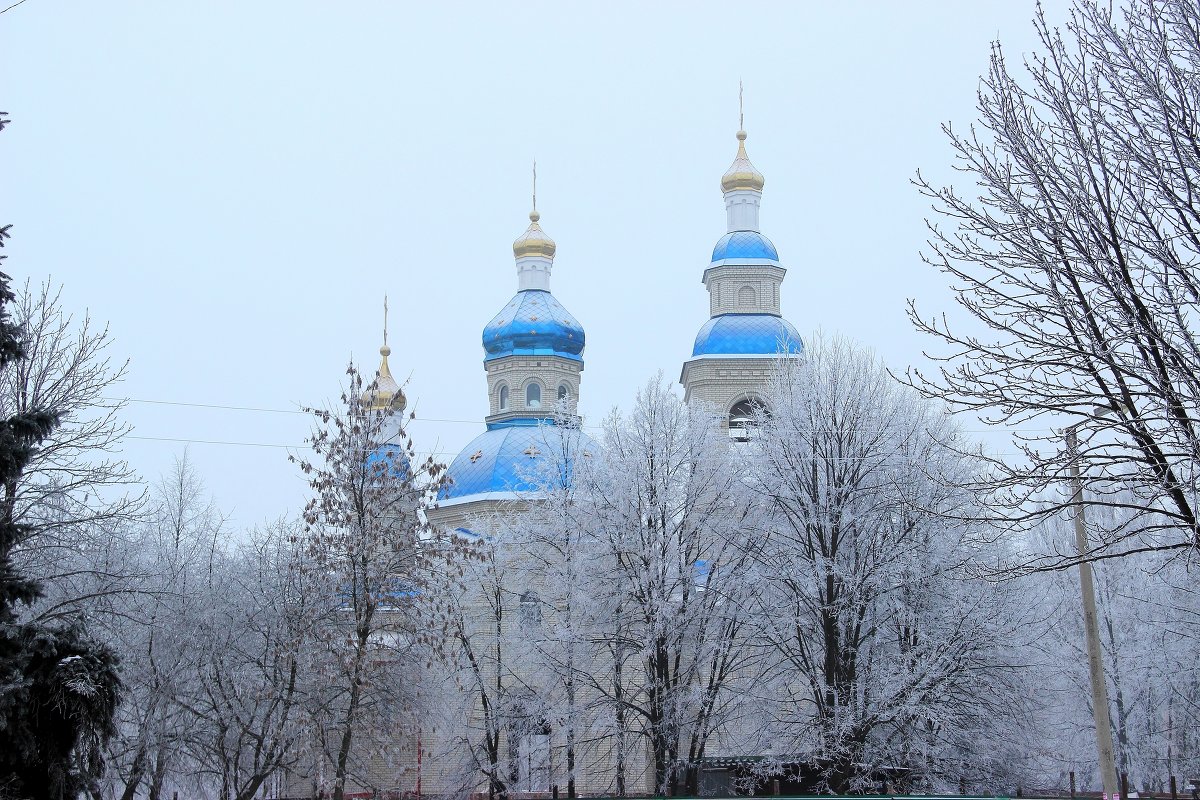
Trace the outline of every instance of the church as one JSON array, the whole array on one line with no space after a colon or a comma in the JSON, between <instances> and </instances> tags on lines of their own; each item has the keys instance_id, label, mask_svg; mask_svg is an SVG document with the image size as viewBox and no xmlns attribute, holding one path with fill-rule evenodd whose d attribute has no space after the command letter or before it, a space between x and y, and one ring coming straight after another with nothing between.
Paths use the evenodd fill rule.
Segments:
<instances>
[{"instance_id":1,"label":"church","mask_svg":"<svg viewBox=\"0 0 1200 800\"><path fill-rule=\"evenodd\" d=\"M600 447L575 426L562 423L573 419L583 384L585 329L550 290L557 245L543 228L535 193L528 226L513 244L517 283L515 294L483 328L481 341L489 412L482 431L450 462L446 481L427 517L431 526L442 531L486 539L499 527L488 522L519 513L538 488L530 477L557 458L587 455ZM718 238L701 278L709 294L708 319L701 325L679 375L686 402L714 409L731 439L743 441L777 359L802 357L804 346L795 328L781 316L781 287L786 273L774 244L761 232L759 220L764 178L747 156L745 130L738 130L736 156L720 182L727 213L726 231ZM450 688L440 712L423 721L420 735L402 747L403 754L390 764L372 763L370 780L357 780L359 792L375 788L404 795L487 796L489 789L486 761L463 744L488 730L493 764L504 758L504 785L511 796L550 797L557 788L566 796L565 741L546 721L519 730L498 720L495 700L479 699L490 691L503 694L536 693L541 680L536 667L503 673L497 664L488 686ZM482 598L463 598L465 624L484 638L510 626L528 624L537 604L537 586L509 591L512 607L505 615ZM574 764L575 794L611 794L612 753L595 730L584 730L593 744ZM370 408L403 409L406 400L388 368L386 344L376 383L362 399ZM625 785L628 794L654 793L649 753L631 753L625 763L632 780Z\"/></svg>"},{"instance_id":2,"label":"church","mask_svg":"<svg viewBox=\"0 0 1200 800\"><path fill-rule=\"evenodd\" d=\"M542 228L536 207L530 214L529 226L513 245L517 276L517 292L483 330L482 341L490 414L485 418L486 430L467 445L449 466L450 483L431 518L436 524L456 528L470 516L490 512L499 504L529 490L520 467L533 457L547 435L553 437L554 411L561 402L572 408L578 401L584 364L585 334L583 327L550 291L556 244ZM727 213L727 230L717 241L701 278L710 296L709 317L697 333L690 358L683 363L680 379L687 402L704 403L720 411L733 437L741 436L777 357L802 355L803 345L796 328L781 316L780 294L785 272L774 244L760 230L759 217L765 177L751 163L745 145L746 131L737 131L737 154L720 182Z\"/></svg>"}]
</instances>

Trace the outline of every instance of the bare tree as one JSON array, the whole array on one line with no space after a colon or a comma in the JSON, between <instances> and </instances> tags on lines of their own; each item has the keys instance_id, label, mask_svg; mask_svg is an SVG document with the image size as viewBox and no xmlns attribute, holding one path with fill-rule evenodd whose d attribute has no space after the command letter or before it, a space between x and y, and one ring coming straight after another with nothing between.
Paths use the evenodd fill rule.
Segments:
<instances>
[{"instance_id":1,"label":"bare tree","mask_svg":"<svg viewBox=\"0 0 1200 800\"><path fill-rule=\"evenodd\" d=\"M0 376L0 415L9 416L40 408L54 413L61 423L33 454L24 471L5 487L12 500L13 520L30 527L31 533L17 555L26 568L43 576L47 594L34 611L41 618L71 614L82 602L91 606L126 588L128 574L113 556L123 547L119 539L132 529L126 524L142 510L145 492L133 470L118 455L119 444L130 428L120 417L125 401L111 397L124 375L127 363L114 363L110 354L112 341L107 328L98 328L86 313L78 320L63 309L62 288L47 282L35 287L28 280L17 294L12 319L20 329L26 357Z\"/></svg>"},{"instance_id":2,"label":"bare tree","mask_svg":"<svg viewBox=\"0 0 1200 800\"><path fill-rule=\"evenodd\" d=\"M1042 50L1026 58L1023 75L1012 71L998 43L978 93L979 120L964 133L945 126L958 163L973 189L939 188L918 175L917 184L936 210L926 261L949 275L968 322L922 316L910 301L910 316L917 328L949 345L938 373L908 372L910 384L992 423L1015 426L1020 455L996 460L982 485L993 512L1018 525L1061 510L1068 498L1054 490L1075 457L1062 445L1062 425L1079 424L1094 502L1136 512L1106 517L1120 526L1100 533L1088 558L1100 558L1157 548L1200 547L1196 494L1200 471L1200 347L1195 328L1200 294L1200 77L1200 6L1189 0L1135 0L1117 5L1077 0L1062 30L1049 23L1039 7L1035 20ZM1076 557L1055 553L1035 563L1060 567Z\"/></svg>"}]
</instances>

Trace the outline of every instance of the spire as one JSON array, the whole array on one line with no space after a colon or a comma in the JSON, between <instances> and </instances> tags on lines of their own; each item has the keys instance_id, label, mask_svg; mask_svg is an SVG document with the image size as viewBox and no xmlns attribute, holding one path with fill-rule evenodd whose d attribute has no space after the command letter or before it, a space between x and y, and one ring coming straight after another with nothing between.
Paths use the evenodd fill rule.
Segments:
<instances>
[{"instance_id":1,"label":"spire","mask_svg":"<svg viewBox=\"0 0 1200 800\"><path fill-rule=\"evenodd\" d=\"M383 344L380 349L381 360L373 386L368 388L362 395L362 403L374 412L391 408L398 412L406 407L406 398L390 371L388 360L391 350L387 342L388 336L388 302L385 294L384 304Z\"/></svg>"}]
</instances>

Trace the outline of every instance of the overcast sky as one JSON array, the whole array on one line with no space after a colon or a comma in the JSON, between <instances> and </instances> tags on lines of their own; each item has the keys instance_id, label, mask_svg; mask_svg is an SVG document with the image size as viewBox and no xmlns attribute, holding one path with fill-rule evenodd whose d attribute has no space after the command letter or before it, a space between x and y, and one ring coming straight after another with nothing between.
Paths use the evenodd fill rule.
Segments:
<instances>
[{"instance_id":1,"label":"overcast sky","mask_svg":"<svg viewBox=\"0 0 1200 800\"><path fill-rule=\"evenodd\" d=\"M186 447L208 488L241 527L299 510L307 491L286 453L302 445L310 422L295 409L335 397L351 356L371 373L378 363L384 293L391 304L391 363L421 421L411 428L419 447L451 457L482 429L487 403L479 332L518 288L510 245L528 223L531 160L537 158L542 226L559 244L551 290L587 331L581 410L592 425L660 370L674 383L709 308L700 276L726 223L718 181L736 152L738 80L744 81L748 155L766 179L761 221L788 270L782 293L783 314L806 336L817 329L844 334L875 349L894 369L922 362L923 341L905 319L907 297L930 313L953 309L944 277L920 262L927 204L909 184L916 171L958 182L941 124L969 125L991 42L999 37L1012 61L1034 48L1033 1L625 3L154 2L27 0L0 16L0 106L14 121L0 138L0 223L13 223L7 268L13 279L62 282L67 307L110 324L116 356L130 359L128 378L112 394L132 398L126 416L135 428L124 455L151 481ZM1048 17L1062 22L1065 2L1047 2Z\"/></svg>"}]
</instances>

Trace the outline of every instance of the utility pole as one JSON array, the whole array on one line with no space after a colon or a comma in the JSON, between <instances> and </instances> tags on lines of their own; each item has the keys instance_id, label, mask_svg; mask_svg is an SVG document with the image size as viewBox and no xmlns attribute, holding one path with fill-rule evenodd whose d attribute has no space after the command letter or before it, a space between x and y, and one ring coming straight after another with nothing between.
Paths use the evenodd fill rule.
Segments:
<instances>
[{"instance_id":1,"label":"utility pole","mask_svg":"<svg viewBox=\"0 0 1200 800\"><path fill-rule=\"evenodd\" d=\"M1093 711L1103 792L1106 800L1116 800L1119 796L1119 786L1117 778L1106 682L1100 642L1095 591L1091 563L1086 559L1090 549L1085 526L1083 486L1079 468L1079 451L1076 433L1078 423L1067 428L1065 436L1070 460L1070 473L1073 485L1074 529L1079 562L1079 573L1084 615L1084 624Z\"/></svg>"}]
</instances>

